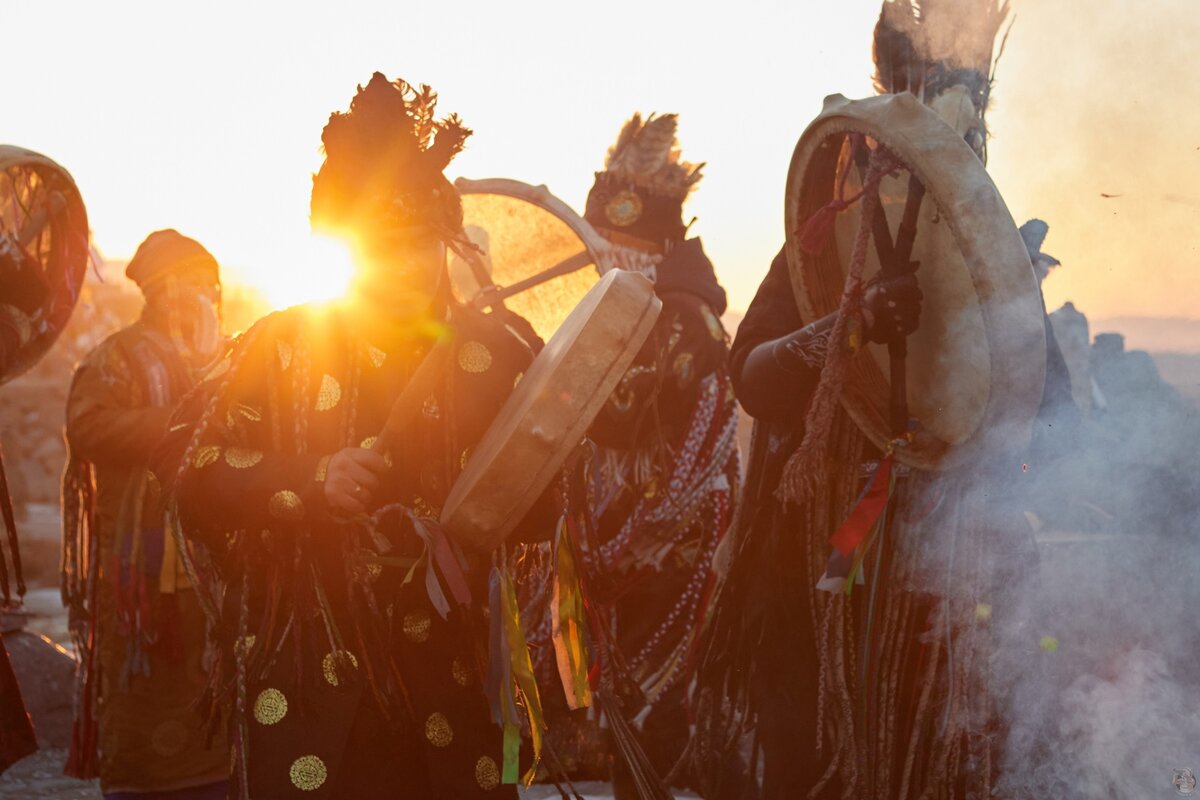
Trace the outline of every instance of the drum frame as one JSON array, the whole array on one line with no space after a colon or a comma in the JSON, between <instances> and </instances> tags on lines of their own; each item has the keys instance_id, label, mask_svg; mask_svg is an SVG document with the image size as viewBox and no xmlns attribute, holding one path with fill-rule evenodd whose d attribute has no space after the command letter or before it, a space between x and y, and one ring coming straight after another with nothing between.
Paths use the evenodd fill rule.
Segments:
<instances>
[{"instance_id":1,"label":"drum frame","mask_svg":"<svg viewBox=\"0 0 1200 800\"><path fill-rule=\"evenodd\" d=\"M840 152L847 134L862 134L884 145L918 178L952 232L979 301L990 358L988 395L979 424L965 441L952 444L918 428L907 446L896 449L896 459L909 466L926 470L945 469L975 458L986 446L1015 444L1028 439L1041 400L1045 377L1045 330L1040 293L1021 236L1000 194L975 153L955 130L910 93L852 100L836 94L826 98L822 113L808 126L796 146L789 170L785 200L786 251L795 299L804 320L811 323L840 307L847 265L833 237L817 256L803 251L798 234L804 223L833 200ZM872 357L861 351L854 359L841 405L876 448L887 449L895 436L889 416L889 380Z\"/></svg>"}]
</instances>

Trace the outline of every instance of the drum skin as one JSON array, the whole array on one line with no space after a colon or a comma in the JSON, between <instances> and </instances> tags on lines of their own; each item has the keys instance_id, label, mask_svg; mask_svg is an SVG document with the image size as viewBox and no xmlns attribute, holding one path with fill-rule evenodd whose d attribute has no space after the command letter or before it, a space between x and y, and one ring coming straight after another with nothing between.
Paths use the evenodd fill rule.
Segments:
<instances>
[{"instance_id":1,"label":"drum skin","mask_svg":"<svg viewBox=\"0 0 1200 800\"><path fill-rule=\"evenodd\" d=\"M474 244L480 248L484 262L493 282L503 288L512 286L577 254L586 254L590 263L570 273L550 279L506 299L504 305L528 321L543 339L549 339L607 268L607 244L586 221L543 185L536 186L510 179L497 178L474 180L459 178L454 184L462 196L465 231ZM477 279L453 256L450 263L451 288L460 303L471 303L480 291Z\"/></svg>"},{"instance_id":2,"label":"drum skin","mask_svg":"<svg viewBox=\"0 0 1200 800\"><path fill-rule=\"evenodd\" d=\"M801 250L797 234L807 219L830 202L846 153L847 133L860 133L886 145L926 186L912 258L920 263L916 275L924 295L920 329L908 339L907 392L910 414L918 423L910 444L896 450L898 461L923 470L945 469L971 461L988 448L1015 446L1027 441L1044 391L1046 346L1043 305L1027 252L1010 212L978 157L949 123L909 93L851 101L838 94L827 98L822 113L809 125L796 146L789 172L785 205L786 251L796 301L806 322L825 317L839 307L853 241L861 218L861 201L838 215L833 237L816 257ZM888 354L884 345L871 344L855 355L842 403L848 414L877 448L885 448L890 440ZM880 182L880 199L894 236L904 209L908 176L902 171ZM868 281L879 272L878 257L871 246L863 277ZM851 198L860 187L853 169L844 194Z\"/></svg>"},{"instance_id":3,"label":"drum skin","mask_svg":"<svg viewBox=\"0 0 1200 800\"><path fill-rule=\"evenodd\" d=\"M655 296L652 283L640 274L611 269L595 284L556 332L522 378L494 422L474 449L443 507L441 522L456 542L486 552L503 543L534 504L556 478L649 335L661 309L661 301Z\"/></svg>"}]
</instances>

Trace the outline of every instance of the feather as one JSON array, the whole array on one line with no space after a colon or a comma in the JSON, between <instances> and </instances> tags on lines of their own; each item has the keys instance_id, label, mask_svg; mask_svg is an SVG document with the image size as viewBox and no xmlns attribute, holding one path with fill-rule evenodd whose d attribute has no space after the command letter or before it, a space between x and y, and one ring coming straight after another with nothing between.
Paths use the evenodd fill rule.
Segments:
<instances>
[{"instance_id":1,"label":"feather","mask_svg":"<svg viewBox=\"0 0 1200 800\"><path fill-rule=\"evenodd\" d=\"M428 150L435 128L434 118L437 102L437 96L429 85L422 84L419 91L416 91L410 104L414 121L414 134L419 146Z\"/></svg>"},{"instance_id":2,"label":"feather","mask_svg":"<svg viewBox=\"0 0 1200 800\"><path fill-rule=\"evenodd\" d=\"M605 172L620 179L668 196L685 197L702 177L700 170L701 166L682 161L677 139L678 118L677 114L651 115L643 121L640 113L635 113L624 125L616 142L608 151L605 161Z\"/></svg>"},{"instance_id":3,"label":"feather","mask_svg":"<svg viewBox=\"0 0 1200 800\"><path fill-rule=\"evenodd\" d=\"M436 123L437 133L432 145L426 150L426 161L429 168L438 172L442 172L454 157L464 149L466 139L474 132L464 126L457 114L453 114L440 122Z\"/></svg>"},{"instance_id":4,"label":"feather","mask_svg":"<svg viewBox=\"0 0 1200 800\"><path fill-rule=\"evenodd\" d=\"M670 153L676 142L677 116L672 114L648 119L635 140L631 151L633 172L643 175L654 175L667 164Z\"/></svg>"},{"instance_id":5,"label":"feather","mask_svg":"<svg viewBox=\"0 0 1200 800\"><path fill-rule=\"evenodd\" d=\"M635 113L632 118L625 123L616 142L608 151L605 162L605 169L612 169L615 162L619 161L622 153L627 149L642 126L641 113Z\"/></svg>"}]
</instances>

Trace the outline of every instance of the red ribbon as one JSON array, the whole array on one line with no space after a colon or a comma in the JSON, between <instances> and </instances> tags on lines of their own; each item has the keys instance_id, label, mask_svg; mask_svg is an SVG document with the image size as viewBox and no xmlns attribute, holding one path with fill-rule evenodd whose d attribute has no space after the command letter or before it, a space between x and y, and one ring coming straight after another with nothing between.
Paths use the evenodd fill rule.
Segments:
<instances>
[{"instance_id":1,"label":"red ribbon","mask_svg":"<svg viewBox=\"0 0 1200 800\"><path fill-rule=\"evenodd\" d=\"M871 481L851 513L831 538L831 544L843 556L849 557L874 526L885 509L889 497L890 479L893 457L889 454L879 464Z\"/></svg>"}]
</instances>

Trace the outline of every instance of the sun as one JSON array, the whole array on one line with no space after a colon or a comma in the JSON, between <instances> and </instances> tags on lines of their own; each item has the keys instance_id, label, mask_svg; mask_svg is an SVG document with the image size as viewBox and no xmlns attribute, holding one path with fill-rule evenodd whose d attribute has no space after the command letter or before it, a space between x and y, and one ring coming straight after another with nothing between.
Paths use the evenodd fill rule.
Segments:
<instances>
[{"instance_id":1,"label":"sun","mask_svg":"<svg viewBox=\"0 0 1200 800\"><path fill-rule=\"evenodd\" d=\"M351 251L346 242L324 235L312 234L280 249L278 258L270 270L256 270L252 282L263 295L273 310L308 302L334 300L344 295L349 285L353 270Z\"/></svg>"}]
</instances>

